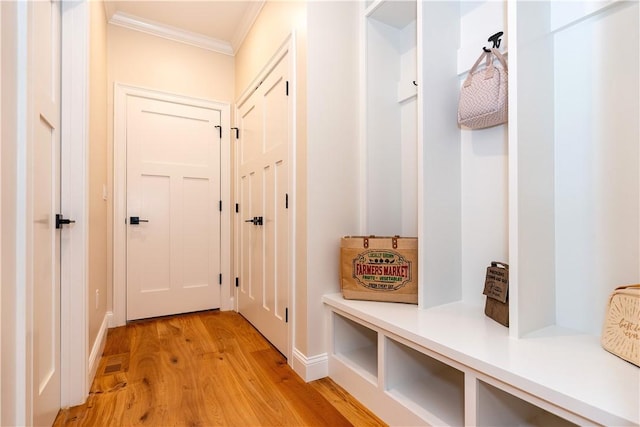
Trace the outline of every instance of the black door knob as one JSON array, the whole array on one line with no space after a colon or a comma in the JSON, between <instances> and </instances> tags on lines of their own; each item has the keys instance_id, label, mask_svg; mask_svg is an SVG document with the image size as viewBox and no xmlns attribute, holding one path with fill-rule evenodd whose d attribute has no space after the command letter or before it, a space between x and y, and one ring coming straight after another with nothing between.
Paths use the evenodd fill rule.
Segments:
<instances>
[{"instance_id":1,"label":"black door knob","mask_svg":"<svg viewBox=\"0 0 640 427\"><path fill-rule=\"evenodd\" d=\"M249 222L253 224L254 225L263 225L263 217L261 216L256 216L251 219L245 220L245 222Z\"/></svg>"},{"instance_id":2,"label":"black door knob","mask_svg":"<svg viewBox=\"0 0 640 427\"><path fill-rule=\"evenodd\" d=\"M134 225L138 225L142 222L150 222L146 219L140 219L139 217L135 216L131 216L129 222L129 224Z\"/></svg>"},{"instance_id":3,"label":"black door knob","mask_svg":"<svg viewBox=\"0 0 640 427\"><path fill-rule=\"evenodd\" d=\"M66 225L77 222L75 220L65 219L62 214L56 214L56 229L61 229L63 225Z\"/></svg>"}]
</instances>

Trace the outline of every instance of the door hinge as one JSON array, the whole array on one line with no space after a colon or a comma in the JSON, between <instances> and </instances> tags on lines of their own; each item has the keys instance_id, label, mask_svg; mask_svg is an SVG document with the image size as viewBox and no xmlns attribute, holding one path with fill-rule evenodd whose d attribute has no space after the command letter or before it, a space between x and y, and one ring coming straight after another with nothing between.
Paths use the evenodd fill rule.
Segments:
<instances>
[{"instance_id":1,"label":"door hinge","mask_svg":"<svg viewBox=\"0 0 640 427\"><path fill-rule=\"evenodd\" d=\"M220 273L219 276L219 284L222 285L222 273Z\"/></svg>"},{"instance_id":2,"label":"door hinge","mask_svg":"<svg viewBox=\"0 0 640 427\"><path fill-rule=\"evenodd\" d=\"M235 279L235 287L239 287L239 279L237 276Z\"/></svg>"},{"instance_id":3,"label":"door hinge","mask_svg":"<svg viewBox=\"0 0 640 427\"><path fill-rule=\"evenodd\" d=\"M222 200L220 200L219 203L219 211L222 212Z\"/></svg>"},{"instance_id":4,"label":"door hinge","mask_svg":"<svg viewBox=\"0 0 640 427\"><path fill-rule=\"evenodd\" d=\"M237 127L232 127L229 129L234 130L235 130L236 138L237 139L239 139L239 128Z\"/></svg>"},{"instance_id":5,"label":"door hinge","mask_svg":"<svg viewBox=\"0 0 640 427\"><path fill-rule=\"evenodd\" d=\"M285 193L285 208L288 209L289 205L289 198L288 193Z\"/></svg>"},{"instance_id":6,"label":"door hinge","mask_svg":"<svg viewBox=\"0 0 640 427\"><path fill-rule=\"evenodd\" d=\"M289 96L289 81L286 81L286 96Z\"/></svg>"},{"instance_id":7,"label":"door hinge","mask_svg":"<svg viewBox=\"0 0 640 427\"><path fill-rule=\"evenodd\" d=\"M237 202L235 205L235 212L238 213L239 211L239 205Z\"/></svg>"},{"instance_id":8,"label":"door hinge","mask_svg":"<svg viewBox=\"0 0 640 427\"><path fill-rule=\"evenodd\" d=\"M285 323L288 323L288 308L289 307L285 308Z\"/></svg>"},{"instance_id":9,"label":"door hinge","mask_svg":"<svg viewBox=\"0 0 640 427\"><path fill-rule=\"evenodd\" d=\"M215 125L216 129L217 127L219 131L219 136L221 140L222 137L222 126L220 125Z\"/></svg>"}]
</instances>

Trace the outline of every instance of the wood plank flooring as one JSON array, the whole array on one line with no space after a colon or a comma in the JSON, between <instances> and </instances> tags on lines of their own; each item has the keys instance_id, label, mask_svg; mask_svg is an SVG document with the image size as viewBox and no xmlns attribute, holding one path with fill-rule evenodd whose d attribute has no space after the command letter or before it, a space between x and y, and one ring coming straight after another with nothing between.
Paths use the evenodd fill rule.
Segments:
<instances>
[{"instance_id":1,"label":"wood plank flooring","mask_svg":"<svg viewBox=\"0 0 640 427\"><path fill-rule=\"evenodd\" d=\"M54 426L300 426L382 426L386 425L329 378L307 383L299 378L286 363L286 359L240 315L233 312L208 311L132 323L109 331L106 345L87 403L60 411Z\"/></svg>"}]
</instances>

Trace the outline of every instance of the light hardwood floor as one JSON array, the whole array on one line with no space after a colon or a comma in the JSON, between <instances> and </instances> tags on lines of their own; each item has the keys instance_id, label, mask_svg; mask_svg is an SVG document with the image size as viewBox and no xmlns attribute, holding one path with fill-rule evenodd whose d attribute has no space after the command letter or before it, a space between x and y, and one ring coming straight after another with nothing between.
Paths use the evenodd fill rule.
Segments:
<instances>
[{"instance_id":1,"label":"light hardwood floor","mask_svg":"<svg viewBox=\"0 0 640 427\"><path fill-rule=\"evenodd\" d=\"M83 405L60 411L54 426L127 426L131 425L170 426L384 426L385 424L329 378L305 384L286 363L286 359L239 314L232 312L209 311L136 322L109 331L106 346L87 402Z\"/></svg>"}]
</instances>

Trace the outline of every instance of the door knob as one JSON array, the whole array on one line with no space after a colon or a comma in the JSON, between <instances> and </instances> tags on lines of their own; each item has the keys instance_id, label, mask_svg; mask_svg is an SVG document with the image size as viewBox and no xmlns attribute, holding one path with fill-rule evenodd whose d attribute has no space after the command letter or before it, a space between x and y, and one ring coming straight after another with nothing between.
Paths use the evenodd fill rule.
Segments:
<instances>
[{"instance_id":1,"label":"door knob","mask_svg":"<svg viewBox=\"0 0 640 427\"><path fill-rule=\"evenodd\" d=\"M247 222L253 223L253 225L263 225L263 217L261 216L257 216L250 219L244 221Z\"/></svg>"},{"instance_id":2,"label":"door knob","mask_svg":"<svg viewBox=\"0 0 640 427\"><path fill-rule=\"evenodd\" d=\"M65 219L62 214L56 214L56 229L61 229L63 225L66 225L77 222L75 220Z\"/></svg>"},{"instance_id":3,"label":"door knob","mask_svg":"<svg viewBox=\"0 0 640 427\"><path fill-rule=\"evenodd\" d=\"M129 224L132 225L138 225L142 222L150 222L146 219L140 219L139 217L135 216L131 216L130 219Z\"/></svg>"}]
</instances>

